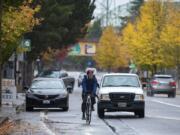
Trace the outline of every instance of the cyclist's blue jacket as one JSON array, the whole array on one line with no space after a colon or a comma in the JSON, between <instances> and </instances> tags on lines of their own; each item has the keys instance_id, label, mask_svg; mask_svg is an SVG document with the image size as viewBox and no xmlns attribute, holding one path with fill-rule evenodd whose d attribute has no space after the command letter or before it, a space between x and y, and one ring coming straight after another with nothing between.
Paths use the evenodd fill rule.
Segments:
<instances>
[{"instance_id":1,"label":"cyclist's blue jacket","mask_svg":"<svg viewBox=\"0 0 180 135\"><path fill-rule=\"evenodd\" d=\"M96 94L97 87L98 85L96 77L94 75L92 79L88 79L87 75L85 75L82 82L83 93L89 92L93 92L93 94Z\"/></svg>"}]
</instances>

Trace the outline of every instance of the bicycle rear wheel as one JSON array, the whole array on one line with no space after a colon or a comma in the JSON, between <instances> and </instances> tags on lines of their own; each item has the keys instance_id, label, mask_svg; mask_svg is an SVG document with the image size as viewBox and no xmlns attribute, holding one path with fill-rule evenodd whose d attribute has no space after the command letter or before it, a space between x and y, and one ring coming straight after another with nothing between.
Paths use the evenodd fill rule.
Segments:
<instances>
[{"instance_id":1,"label":"bicycle rear wheel","mask_svg":"<svg viewBox=\"0 0 180 135\"><path fill-rule=\"evenodd\" d=\"M92 113L91 106L91 97L89 96L87 97L86 108L86 123L89 124L91 123L91 111Z\"/></svg>"}]
</instances>

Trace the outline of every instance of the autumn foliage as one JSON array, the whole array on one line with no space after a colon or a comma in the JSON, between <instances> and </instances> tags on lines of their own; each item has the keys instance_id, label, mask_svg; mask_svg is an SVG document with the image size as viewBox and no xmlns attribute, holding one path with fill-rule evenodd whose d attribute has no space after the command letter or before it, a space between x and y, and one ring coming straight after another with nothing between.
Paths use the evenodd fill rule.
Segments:
<instances>
[{"instance_id":1,"label":"autumn foliage","mask_svg":"<svg viewBox=\"0 0 180 135\"><path fill-rule=\"evenodd\" d=\"M13 7L11 6L5 9L4 8L4 13L2 17L2 28L1 47L2 51L1 58L0 62L3 64L4 62L8 60L8 59L20 44L23 34L24 34L31 31L34 26L39 24L39 20L35 18L34 19L34 14L38 11L40 7L33 8L29 7L29 5L31 1L30 0L17 7Z\"/></svg>"},{"instance_id":2,"label":"autumn foliage","mask_svg":"<svg viewBox=\"0 0 180 135\"><path fill-rule=\"evenodd\" d=\"M95 60L97 63L99 67L104 68L110 70L114 69L115 68L127 66L127 60L128 56L126 52L126 47L122 44L121 39L121 37L117 35L114 28L112 26L108 26L110 27L105 28L102 34L102 36L99 42L97 49L97 55L95 56Z\"/></svg>"},{"instance_id":3,"label":"autumn foliage","mask_svg":"<svg viewBox=\"0 0 180 135\"><path fill-rule=\"evenodd\" d=\"M147 0L140 9L140 14L133 23L129 21L124 29L120 33L115 33L111 30L105 29L101 38L97 53L97 57L96 60L99 65L105 68L108 66L114 67L126 65L130 59L134 61L136 65L140 68L146 69L155 72L159 69L173 67L180 65L180 9L172 1L156 0ZM121 49L117 49L117 45L119 48Z\"/></svg>"}]
</instances>

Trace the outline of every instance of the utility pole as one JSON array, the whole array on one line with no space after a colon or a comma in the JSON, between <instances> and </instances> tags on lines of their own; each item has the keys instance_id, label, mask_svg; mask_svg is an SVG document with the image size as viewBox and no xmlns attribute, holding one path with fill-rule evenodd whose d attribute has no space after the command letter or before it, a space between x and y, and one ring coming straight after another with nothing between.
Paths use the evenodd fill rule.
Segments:
<instances>
[{"instance_id":1,"label":"utility pole","mask_svg":"<svg viewBox=\"0 0 180 135\"><path fill-rule=\"evenodd\" d=\"M102 8L102 12L101 10L102 13L101 14L105 16L105 25L108 26L110 22L110 13L111 7L113 3L113 0L104 0L100 2L99 3Z\"/></svg>"},{"instance_id":2,"label":"utility pole","mask_svg":"<svg viewBox=\"0 0 180 135\"><path fill-rule=\"evenodd\" d=\"M110 8L109 2L111 1L107 0L106 1L106 26L110 25L109 24L109 9L110 11L109 6Z\"/></svg>"}]
</instances>

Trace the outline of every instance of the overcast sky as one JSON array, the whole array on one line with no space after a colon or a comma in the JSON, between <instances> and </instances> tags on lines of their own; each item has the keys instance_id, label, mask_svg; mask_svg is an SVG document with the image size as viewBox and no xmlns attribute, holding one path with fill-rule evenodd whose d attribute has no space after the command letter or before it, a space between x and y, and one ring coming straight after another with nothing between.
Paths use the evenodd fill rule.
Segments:
<instances>
[{"instance_id":1,"label":"overcast sky","mask_svg":"<svg viewBox=\"0 0 180 135\"><path fill-rule=\"evenodd\" d=\"M97 15L98 14L102 12L103 5L102 7L102 5L106 3L106 0L96 0L96 8L94 13L96 17ZM111 10L116 4L116 6L124 4L129 2L131 0L109 0L111 3L110 8L111 6Z\"/></svg>"}]
</instances>

